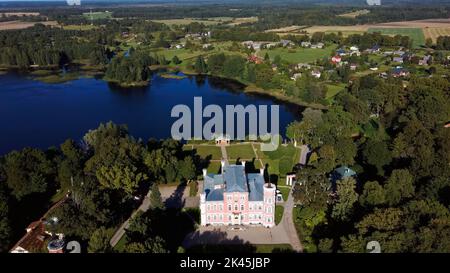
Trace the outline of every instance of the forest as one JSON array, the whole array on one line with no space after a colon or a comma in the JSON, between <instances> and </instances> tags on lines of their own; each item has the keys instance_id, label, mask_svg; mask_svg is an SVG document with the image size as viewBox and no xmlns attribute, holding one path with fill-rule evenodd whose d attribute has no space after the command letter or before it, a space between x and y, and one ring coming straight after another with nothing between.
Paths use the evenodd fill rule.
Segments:
<instances>
[{"instance_id":1,"label":"forest","mask_svg":"<svg viewBox=\"0 0 450 273\"><path fill-rule=\"evenodd\" d=\"M372 76L367 76L354 81L347 91L339 94L335 105L325 112L309 109L303 113L302 121L291 124L288 129L288 136L302 143L311 144L313 151L308 166L296 172L300 183L295 185L293 196L302 206L297 212L297 217L302 220L300 225L301 237L307 252L364 252L368 241L374 240L379 242L383 252L450 252L450 213L449 209L450 191L450 130L444 126L450 119L450 86L447 79L412 78L405 90L400 81L393 79L385 81ZM358 175L330 181L338 166L349 166Z\"/></svg>"},{"instance_id":2,"label":"forest","mask_svg":"<svg viewBox=\"0 0 450 273\"><path fill-rule=\"evenodd\" d=\"M11 152L0 158L0 243L0 251L8 251L11 244L19 239L23 232L23 227L27 225L26 221L33 221L42 215L51 203L51 197L57 194L70 192L71 198L50 215L62 219L54 231L63 233L70 238L78 240L96 251L100 251L101 239L129 216L132 210L136 208L134 196L144 193L153 185L152 196L152 205L160 209L158 218L160 222L164 219L162 215L176 213L162 210L161 199L154 185L172 182L182 183L195 178L204 162L190 152L183 152L181 143L173 140L156 141L152 139L146 142L134 139L124 125L117 125L110 122L88 132L81 141L67 140L58 147L42 150L31 148ZM147 247L157 243L159 251L176 248L173 243L166 245L162 239L167 239L169 244L175 236L162 232L168 229L162 229L148 240L157 240L146 246L146 251L154 252ZM110 233L106 244L101 247L103 253L109 246ZM27 214L18 215L19 210ZM129 249L138 247L134 243ZM130 244L134 241L130 238ZM133 229L129 231L134 234ZM41 252L45 250L35 250Z\"/></svg>"}]
</instances>

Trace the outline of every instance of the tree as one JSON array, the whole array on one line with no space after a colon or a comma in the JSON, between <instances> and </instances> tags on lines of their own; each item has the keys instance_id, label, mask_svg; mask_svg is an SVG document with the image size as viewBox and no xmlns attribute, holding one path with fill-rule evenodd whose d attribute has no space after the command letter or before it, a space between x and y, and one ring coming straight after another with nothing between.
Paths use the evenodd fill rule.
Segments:
<instances>
[{"instance_id":1,"label":"tree","mask_svg":"<svg viewBox=\"0 0 450 273\"><path fill-rule=\"evenodd\" d=\"M399 204L404 199L412 197L414 194L415 189L413 183L414 179L408 170L404 169L399 169L393 171L386 183L385 187L386 196L386 200L390 206Z\"/></svg>"},{"instance_id":2,"label":"tree","mask_svg":"<svg viewBox=\"0 0 450 273\"><path fill-rule=\"evenodd\" d=\"M114 229L108 229L104 227L100 227L93 232L91 237L90 238L88 248L88 252L91 253L103 253L110 252L111 250L110 240L114 233Z\"/></svg>"},{"instance_id":3,"label":"tree","mask_svg":"<svg viewBox=\"0 0 450 273\"><path fill-rule=\"evenodd\" d=\"M382 204L385 203L385 192L382 186L376 181L369 181L364 184L364 187L363 192L360 197L359 202L364 206L368 207L377 206Z\"/></svg>"},{"instance_id":4,"label":"tree","mask_svg":"<svg viewBox=\"0 0 450 273\"><path fill-rule=\"evenodd\" d=\"M433 42L431 38L427 38L425 42L425 46L429 48L431 48L433 46Z\"/></svg>"},{"instance_id":5,"label":"tree","mask_svg":"<svg viewBox=\"0 0 450 273\"><path fill-rule=\"evenodd\" d=\"M318 211L326 208L329 196L329 192L330 182L326 176L316 169L309 168L305 168L300 170L297 174L298 180L301 183L296 183L293 190L293 196L295 201L298 202L304 206L310 207L316 211Z\"/></svg>"},{"instance_id":6,"label":"tree","mask_svg":"<svg viewBox=\"0 0 450 273\"><path fill-rule=\"evenodd\" d=\"M364 161L368 164L375 166L379 175L384 175L384 171L383 167L387 165L391 162L392 158L390 150L389 150L386 142L382 141L375 140L369 139L365 144L362 152L364 159Z\"/></svg>"},{"instance_id":7,"label":"tree","mask_svg":"<svg viewBox=\"0 0 450 273\"><path fill-rule=\"evenodd\" d=\"M194 68L195 72L197 72L199 74L203 74L207 73L207 66L205 62L203 57L202 56L198 56L195 63Z\"/></svg>"},{"instance_id":8,"label":"tree","mask_svg":"<svg viewBox=\"0 0 450 273\"><path fill-rule=\"evenodd\" d=\"M159 189L158 185L155 183L153 183L151 189L150 199L150 203L153 209L154 208L159 209L163 209L164 207L164 206Z\"/></svg>"},{"instance_id":9,"label":"tree","mask_svg":"<svg viewBox=\"0 0 450 273\"><path fill-rule=\"evenodd\" d=\"M358 199L358 193L355 191L356 187L356 181L353 177L349 177L337 182L337 188L336 192L337 196L337 202L333 205L332 214L331 214L333 218L344 221L348 220L353 211L354 205Z\"/></svg>"},{"instance_id":10,"label":"tree","mask_svg":"<svg viewBox=\"0 0 450 273\"><path fill-rule=\"evenodd\" d=\"M25 196L34 193L45 193L51 185L52 178L54 175L54 171L51 162L43 152L39 150L31 148L26 148L21 151L14 151L6 155L4 167L7 179L6 180L8 186L12 191L13 195L19 200Z\"/></svg>"},{"instance_id":11,"label":"tree","mask_svg":"<svg viewBox=\"0 0 450 273\"><path fill-rule=\"evenodd\" d=\"M172 59L172 63L176 65L180 64L181 62L177 55L175 55Z\"/></svg>"},{"instance_id":12,"label":"tree","mask_svg":"<svg viewBox=\"0 0 450 273\"><path fill-rule=\"evenodd\" d=\"M189 157L185 157L184 160L182 160L178 161L178 172L181 178L187 181L188 181L194 178L196 173L196 169L195 165L191 156L187 156Z\"/></svg>"},{"instance_id":13,"label":"tree","mask_svg":"<svg viewBox=\"0 0 450 273\"><path fill-rule=\"evenodd\" d=\"M9 212L8 199L3 186L4 185L2 180L1 173L0 176L0 252L4 252L4 251L8 250L9 245L11 237L11 230L9 216ZM1 166L0 164L0 168L1 170Z\"/></svg>"}]
</instances>

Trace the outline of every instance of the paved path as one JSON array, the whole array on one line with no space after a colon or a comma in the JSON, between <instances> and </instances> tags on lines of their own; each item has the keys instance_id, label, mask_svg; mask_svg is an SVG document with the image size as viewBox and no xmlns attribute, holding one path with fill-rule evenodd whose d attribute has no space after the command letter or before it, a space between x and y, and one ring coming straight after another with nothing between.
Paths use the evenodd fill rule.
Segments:
<instances>
[{"instance_id":1,"label":"paved path","mask_svg":"<svg viewBox=\"0 0 450 273\"><path fill-rule=\"evenodd\" d=\"M228 157L226 149L227 148L223 145L221 145L221 151L223 160L225 160L225 163L228 164Z\"/></svg>"},{"instance_id":2,"label":"paved path","mask_svg":"<svg viewBox=\"0 0 450 273\"><path fill-rule=\"evenodd\" d=\"M301 145L300 147L301 153L299 161L300 164L305 165L306 165L307 161L307 157L310 151L310 150L307 145Z\"/></svg>"},{"instance_id":3,"label":"paved path","mask_svg":"<svg viewBox=\"0 0 450 273\"><path fill-rule=\"evenodd\" d=\"M126 230L129 226L130 221L139 211L143 211L144 212L148 210L150 206L150 201L148 197L150 194L150 190L149 192L145 197L142 203L139 207L119 228L112 237L110 241L110 245L113 247L117 244L124 235Z\"/></svg>"},{"instance_id":4,"label":"paved path","mask_svg":"<svg viewBox=\"0 0 450 273\"><path fill-rule=\"evenodd\" d=\"M284 229L289 238L290 243L292 247L295 251L302 252L303 252L303 247L298 237L295 226L293 221L293 217L294 199L292 195L292 188L289 194L288 199L284 204L284 210L282 220L279 226L283 226Z\"/></svg>"}]
</instances>

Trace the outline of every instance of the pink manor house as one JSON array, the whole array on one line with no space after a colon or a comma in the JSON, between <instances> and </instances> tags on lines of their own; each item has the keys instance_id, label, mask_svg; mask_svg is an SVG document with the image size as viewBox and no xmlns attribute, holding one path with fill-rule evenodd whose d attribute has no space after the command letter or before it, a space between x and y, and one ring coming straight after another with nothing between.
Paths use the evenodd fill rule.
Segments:
<instances>
[{"instance_id":1,"label":"pink manor house","mask_svg":"<svg viewBox=\"0 0 450 273\"><path fill-rule=\"evenodd\" d=\"M221 174L208 174L205 168L203 171L204 183L203 191L200 196L201 226L212 225L261 225L267 227L273 227L275 224L275 197L276 187L270 183L265 183L264 176L264 169L260 169L260 173L245 173L245 161L240 165L228 165L222 160Z\"/></svg>"}]
</instances>

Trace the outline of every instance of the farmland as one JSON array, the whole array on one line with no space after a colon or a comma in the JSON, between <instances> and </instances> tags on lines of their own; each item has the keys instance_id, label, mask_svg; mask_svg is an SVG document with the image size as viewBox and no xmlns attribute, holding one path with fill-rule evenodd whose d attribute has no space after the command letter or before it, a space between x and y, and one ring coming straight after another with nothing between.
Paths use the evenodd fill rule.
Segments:
<instances>
[{"instance_id":1,"label":"farmland","mask_svg":"<svg viewBox=\"0 0 450 273\"><path fill-rule=\"evenodd\" d=\"M209 25L215 25L219 24L226 23L231 26L239 25L245 23L255 22L259 19L256 17L244 17L240 18L226 17L213 17L209 18L187 18L173 19L155 20L152 21L156 22L163 23L170 26L175 25L185 25L196 22L201 23L208 26Z\"/></svg>"},{"instance_id":2,"label":"farmland","mask_svg":"<svg viewBox=\"0 0 450 273\"><path fill-rule=\"evenodd\" d=\"M425 43L425 39L424 34L421 28L369 28L368 32L380 32L381 34L393 36L398 35L408 36L413 39L413 45L416 47L423 45Z\"/></svg>"},{"instance_id":3,"label":"farmland","mask_svg":"<svg viewBox=\"0 0 450 273\"><path fill-rule=\"evenodd\" d=\"M298 48L294 49L279 48L266 50L262 50L259 55L263 57L267 52L272 60L276 55L279 55L283 61L284 60L290 63L310 63L315 61L315 60L330 56L331 52L337 47L335 46L329 46L323 49Z\"/></svg>"},{"instance_id":4,"label":"farmland","mask_svg":"<svg viewBox=\"0 0 450 273\"><path fill-rule=\"evenodd\" d=\"M38 23L40 23L46 25L56 26L57 24L57 22L56 21L36 22L30 22L12 21L9 21L5 22L0 22L0 30L10 30L23 29L31 27Z\"/></svg>"}]
</instances>

